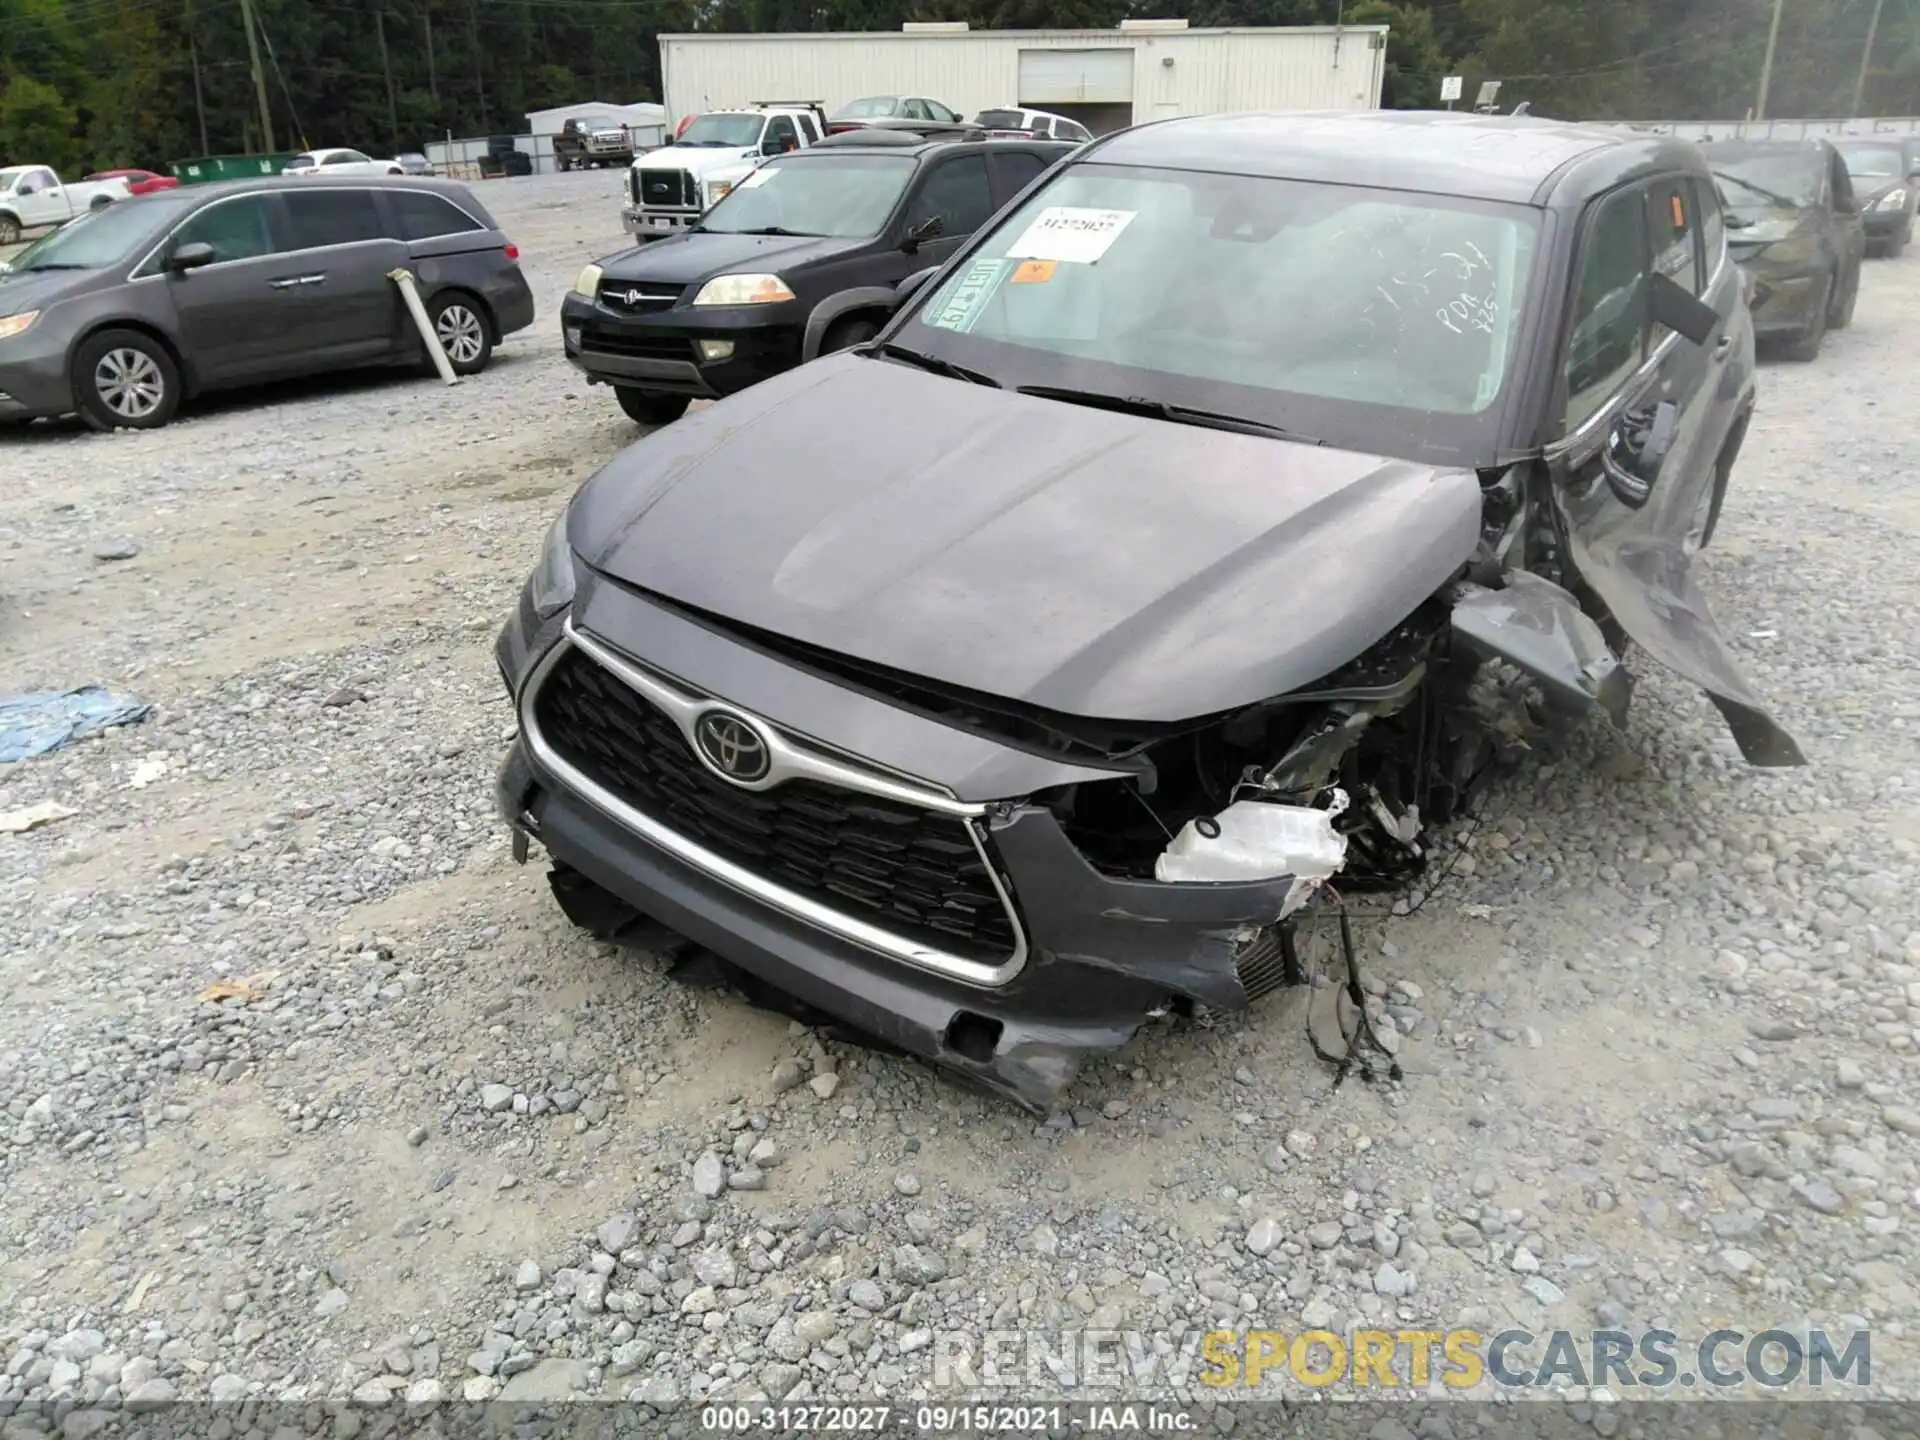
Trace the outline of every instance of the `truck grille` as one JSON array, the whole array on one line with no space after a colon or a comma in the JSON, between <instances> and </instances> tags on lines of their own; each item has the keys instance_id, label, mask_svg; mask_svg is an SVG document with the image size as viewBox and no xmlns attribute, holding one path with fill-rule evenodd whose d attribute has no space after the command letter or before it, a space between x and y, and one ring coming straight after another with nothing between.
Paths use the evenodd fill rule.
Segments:
<instances>
[{"instance_id":1,"label":"truck grille","mask_svg":"<svg viewBox=\"0 0 1920 1440\"><path fill-rule=\"evenodd\" d=\"M534 717L546 741L567 763L633 807L700 845L800 895L900 936L974 959L998 962L1014 952L1013 923L961 818L803 777L760 792L738 789L704 768L671 718L576 649L564 655L547 676L535 701Z\"/></svg>"},{"instance_id":2,"label":"truck grille","mask_svg":"<svg viewBox=\"0 0 1920 1440\"><path fill-rule=\"evenodd\" d=\"M635 172L637 191L635 197L637 203L648 206L679 208L699 208L697 183L689 172L678 170L647 169Z\"/></svg>"}]
</instances>

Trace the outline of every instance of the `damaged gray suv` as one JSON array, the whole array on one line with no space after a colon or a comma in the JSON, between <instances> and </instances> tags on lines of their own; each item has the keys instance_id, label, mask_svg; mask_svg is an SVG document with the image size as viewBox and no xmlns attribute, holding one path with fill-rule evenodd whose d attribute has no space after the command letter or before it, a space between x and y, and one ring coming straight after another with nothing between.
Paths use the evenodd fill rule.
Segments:
<instances>
[{"instance_id":1,"label":"damaged gray suv","mask_svg":"<svg viewBox=\"0 0 1920 1440\"><path fill-rule=\"evenodd\" d=\"M1302 976L1293 931L1338 888L1405 884L1503 747L1597 711L1619 720L1629 699L1626 641L1704 690L1752 764L1799 765L1799 749L1743 681L1694 581L1694 558L1713 533L1754 400L1752 327L1708 168L1688 143L1511 117L1388 113L1179 119L1111 135L1040 177L929 281L909 284L876 340L799 368L641 440L589 480L560 519L496 651L520 721L498 788L519 858L538 840L567 913L604 936L649 916L763 986L1042 1109L1058 1101L1084 1052L1121 1046L1147 1017L1182 1007L1233 1008Z\"/></svg>"}]
</instances>

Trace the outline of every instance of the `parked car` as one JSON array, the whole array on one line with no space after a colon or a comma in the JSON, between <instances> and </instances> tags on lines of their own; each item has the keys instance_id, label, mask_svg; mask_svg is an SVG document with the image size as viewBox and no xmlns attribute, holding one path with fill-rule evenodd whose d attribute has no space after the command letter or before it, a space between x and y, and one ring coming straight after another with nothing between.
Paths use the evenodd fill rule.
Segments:
<instances>
[{"instance_id":1,"label":"parked car","mask_svg":"<svg viewBox=\"0 0 1920 1440\"><path fill-rule=\"evenodd\" d=\"M497 789L519 856L540 841L562 909L603 936L648 915L775 991L1042 1108L1058 1100L1085 1051L1110 1051L1166 1007L1234 1008L1302 975L1292 935L1321 912L1318 886L1404 886L1501 747L1626 703L1625 639L1708 693L1752 764L1803 764L1799 749L1744 681L1696 583L1695 552L1711 538L1754 400L1753 332L1706 163L1692 143L1518 117L1383 111L1327 116L1204 116L1139 127L1082 146L933 274L903 280L900 309L874 341L767 380L624 450L584 485L558 523L495 652L520 717Z\"/></svg>"},{"instance_id":2,"label":"parked car","mask_svg":"<svg viewBox=\"0 0 1920 1440\"><path fill-rule=\"evenodd\" d=\"M1731 255L1752 280L1751 310L1757 336L1786 340L1793 357L1809 361L1817 356L1829 328L1844 328L1851 321L1858 293L1866 237L1848 171L1834 146L1823 140L1785 141L1727 140L1704 147L1720 193Z\"/></svg>"},{"instance_id":3,"label":"parked car","mask_svg":"<svg viewBox=\"0 0 1920 1440\"><path fill-rule=\"evenodd\" d=\"M748 110L712 112L698 116L674 142L639 157L629 170L629 198L622 210L623 227L637 240L655 240L685 230L768 157L780 155L818 143L824 133L824 118L814 106L772 105Z\"/></svg>"},{"instance_id":4,"label":"parked car","mask_svg":"<svg viewBox=\"0 0 1920 1440\"><path fill-rule=\"evenodd\" d=\"M282 176L318 176L339 177L359 175L401 175L405 171L398 159L376 159L356 150L337 148L313 150L296 156L281 169Z\"/></svg>"},{"instance_id":5,"label":"parked car","mask_svg":"<svg viewBox=\"0 0 1920 1440\"><path fill-rule=\"evenodd\" d=\"M1917 195L1920 190L1920 166L1914 166L1908 147L1899 140L1875 141L1844 139L1834 142L1849 173L1865 224L1866 240L1872 254L1890 257L1900 256L1913 236Z\"/></svg>"},{"instance_id":6,"label":"parked car","mask_svg":"<svg viewBox=\"0 0 1920 1440\"><path fill-rule=\"evenodd\" d=\"M407 152L395 157L403 173L410 176L427 176L432 174L431 164L424 155L416 152Z\"/></svg>"},{"instance_id":7,"label":"parked car","mask_svg":"<svg viewBox=\"0 0 1920 1440\"><path fill-rule=\"evenodd\" d=\"M974 116L971 123L989 132L1020 132L1040 137L1084 143L1094 138L1086 127L1066 117L1044 111L1015 107L984 110Z\"/></svg>"},{"instance_id":8,"label":"parked car","mask_svg":"<svg viewBox=\"0 0 1920 1440\"><path fill-rule=\"evenodd\" d=\"M97 172L84 177L86 182L95 183L124 180L127 184L130 194L137 196L178 187L182 182L176 177L139 169L124 169Z\"/></svg>"},{"instance_id":9,"label":"parked car","mask_svg":"<svg viewBox=\"0 0 1920 1440\"><path fill-rule=\"evenodd\" d=\"M874 96L853 100L843 105L828 117L827 127L830 134L861 128L875 121L895 119L930 121L958 124L963 123L962 117L948 106L926 97Z\"/></svg>"},{"instance_id":10,"label":"parked car","mask_svg":"<svg viewBox=\"0 0 1920 1440\"><path fill-rule=\"evenodd\" d=\"M22 419L78 412L94 428L153 428L170 422L182 400L197 393L297 375L426 359L419 333L389 274L401 266L415 271L428 316L458 373L483 370L500 338L532 323L535 306L514 247L468 187L432 179L216 182L164 192L90 216L28 248L0 276L0 419Z\"/></svg>"},{"instance_id":11,"label":"parked car","mask_svg":"<svg viewBox=\"0 0 1920 1440\"><path fill-rule=\"evenodd\" d=\"M51 167L30 165L0 169L0 245L17 244L26 232L64 225L77 217L101 210L132 193L127 181L121 178L64 185Z\"/></svg>"},{"instance_id":12,"label":"parked car","mask_svg":"<svg viewBox=\"0 0 1920 1440\"><path fill-rule=\"evenodd\" d=\"M887 318L892 285L914 269L937 266L998 208L1071 147L1054 142L1010 140L985 143L930 142L910 135L855 132L768 161L739 182L692 230L589 264L563 303L561 320L566 356L592 383L608 384L628 416L643 423L660 424L678 417L694 398L727 395L800 363L812 318L814 353L864 341Z\"/></svg>"},{"instance_id":13,"label":"parked car","mask_svg":"<svg viewBox=\"0 0 1920 1440\"><path fill-rule=\"evenodd\" d=\"M603 115L568 119L560 132L552 138L557 167L563 171L579 168L630 165L635 157L631 134L624 123L616 117Z\"/></svg>"}]
</instances>

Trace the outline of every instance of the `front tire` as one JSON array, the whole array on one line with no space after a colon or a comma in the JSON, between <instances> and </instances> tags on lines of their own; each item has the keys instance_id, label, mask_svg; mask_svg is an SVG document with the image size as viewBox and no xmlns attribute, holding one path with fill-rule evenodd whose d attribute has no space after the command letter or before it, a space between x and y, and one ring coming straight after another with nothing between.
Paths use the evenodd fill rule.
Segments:
<instances>
[{"instance_id":1,"label":"front tire","mask_svg":"<svg viewBox=\"0 0 1920 1440\"><path fill-rule=\"evenodd\" d=\"M1834 330L1845 329L1853 319L1858 297L1860 278L1860 267L1856 265L1843 293L1835 296L1829 307L1829 328Z\"/></svg>"},{"instance_id":2,"label":"front tire","mask_svg":"<svg viewBox=\"0 0 1920 1440\"><path fill-rule=\"evenodd\" d=\"M181 396L181 377L176 363L163 345L149 335L133 330L109 329L89 337L76 351L73 367L73 388L82 417L94 430L149 429L163 427L174 418Z\"/></svg>"},{"instance_id":3,"label":"front tire","mask_svg":"<svg viewBox=\"0 0 1920 1440\"><path fill-rule=\"evenodd\" d=\"M617 400L625 414L636 423L655 426L668 424L682 416L691 403L691 397L658 392L653 392L622 386L615 389Z\"/></svg>"},{"instance_id":4,"label":"front tire","mask_svg":"<svg viewBox=\"0 0 1920 1440\"><path fill-rule=\"evenodd\" d=\"M492 329L485 307L472 296L459 290L438 295L428 306L429 318L456 374L464 376L480 373L488 366L493 350Z\"/></svg>"},{"instance_id":5,"label":"front tire","mask_svg":"<svg viewBox=\"0 0 1920 1440\"><path fill-rule=\"evenodd\" d=\"M828 330L823 339L820 351L821 355L847 349L872 339L879 331L879 324L872 319L861 317L848 317L835 322Z\"/></svg>"},{"instance_id":6,"label":"front tire","mask_svg":"<svg viewBox=\"0 0 1920 1440\"><path fill-rule=\"evenodd\" d=\"M0 214L0 245L9 246L19 243L22 232L20 223L14 216Z\"/></svg>"},{"instance_id":7,"label":"front tire","mask_svg":"<svg viewBox=\"0 0 1920 1440\"><path fill-rule=\"evenodd\" d=\"M1819 356L1828 328L1828 318L1833 298L1834 277L1829 277L1826 286L1803 331L1788 346L1787 354L1796 361L1811 362Z\"/></svg>"}]
</instances>

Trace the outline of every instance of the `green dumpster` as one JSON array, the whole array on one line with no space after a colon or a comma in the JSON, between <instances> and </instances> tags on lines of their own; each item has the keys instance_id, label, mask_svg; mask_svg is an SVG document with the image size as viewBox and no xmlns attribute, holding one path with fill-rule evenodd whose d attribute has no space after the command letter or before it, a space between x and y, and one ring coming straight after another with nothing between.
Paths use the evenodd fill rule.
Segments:
<instances>
[{"instance_id":1,"label":"green dumpster","mask_svg":"<svg viewBox=\"0 0 1920 1440\"><path fill-rule=\"evenodd\" d=\"M186 184L247 179L278 175L284 166L292 161L298 152L285 152L272 154L218 155L175 161L171 166L172 174Z\"/></svg>"}]
</instances>

